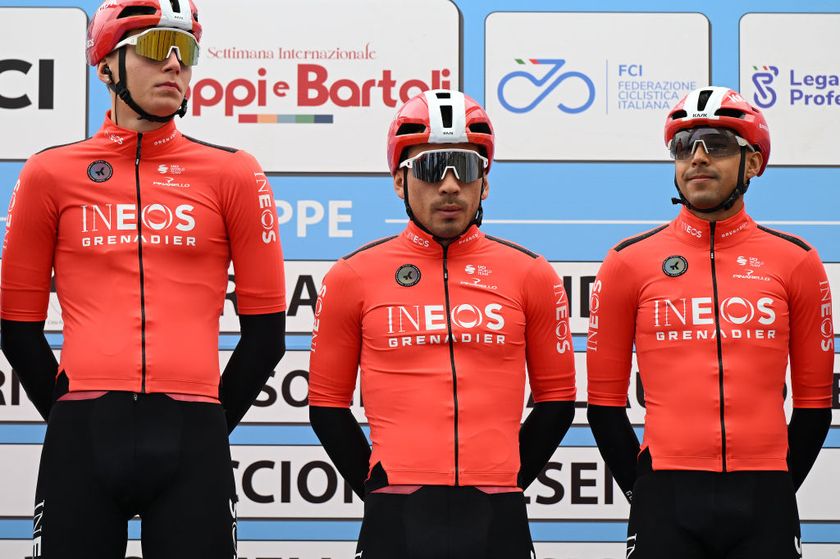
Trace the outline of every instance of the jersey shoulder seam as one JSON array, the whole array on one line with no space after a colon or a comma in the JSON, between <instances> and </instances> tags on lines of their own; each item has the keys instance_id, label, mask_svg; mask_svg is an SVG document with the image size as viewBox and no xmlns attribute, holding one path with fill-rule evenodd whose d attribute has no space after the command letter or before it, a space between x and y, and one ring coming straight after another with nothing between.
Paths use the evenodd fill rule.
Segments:
<instances>
[{"instance_id":1,"label":"jersey shoulder seam","mask_svg":"<svg viewBox=\"0 0 840 559\"><path fill-rule=\"evenodd\" d=\"M46 147L35 153L37 155L51 150L69 146L89 141L93 138L86 138L81 140L52 146Z\"/></svg>"},{"instance_id":2,"label":"jersey shoulder seam","mask_svg":"<svg viewBox=\"0 0 840 559\"><path fill-rule=\"evenodd\" d=\"M539 257L539 254L533 252L520 245L504 239L485 234L485 238L491 241L501 244L519 251L535 259Z\"/></svg>"},{"instance_id":3,"label":"jersey shoulder seam","mask_svg":"<svg viewBox=\"0 0 840 559\"><path fill-rule=\"evenodd\" d=\"M656 228L636 236L625 240L614 246L613 250L619 252L630 246L646 239L659 233L667 228L669 224L665 224Z\"/></svg>"},{"instance_id":4,"label":"jersey shoulder seam","mask_svg":"<svg viewBox=\"0 0 840 559\"><path fill-rule=\"evenodd\" d=\"M348 260L359 253L373 248L379 245L387 242L398 237L395 235L386 237L369 243L342 257L343 260Z\"/></svg>"},{"instance_id":5,"label":"jersey shoulder seam","mask_svg":"<svg viewBox=\"0 0 840 559\"><path fill-rule=\"evenodd\" d=\"M214 144L185 135L181 134L184 138L192 142L208 147L217 149L231 153L236 153L241 150L239 150L236 148Z\"/></svg>"},{"instance_id":6,"label":"jersey shoulder seam","mask_svg":"<svg viewBox=\"0 0 840 559\"><path fill-rule=\"evenodd\" d=\"M792 235L766 227L761 225L757 225L758 229L762 231L780 238L798 246L807 252L813 249L812 247L802 240Z\"/></svg>"}]
</instances>

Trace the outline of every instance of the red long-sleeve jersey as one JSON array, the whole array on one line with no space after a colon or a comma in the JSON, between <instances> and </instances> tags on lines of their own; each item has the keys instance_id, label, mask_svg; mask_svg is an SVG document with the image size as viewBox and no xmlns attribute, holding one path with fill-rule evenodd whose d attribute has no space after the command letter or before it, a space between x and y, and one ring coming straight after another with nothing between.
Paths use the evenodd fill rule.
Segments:
<instances>
[{"instance_id":1,"label":"red long-sleeve jersey","mask_svg":"<svg viewBox=\"0 0 840 559\"><path fill-rule=\"evenodd\" d=\"M793 404L797 408L830 408L834 345L829 282L816 250L797 237L759 226L743 211L725 221L703 221L684 209L672 223L621 243L609 252L593 285L587 355L589 404L625 407L634 343L645 396L646 414L643 447L649 449L654 469L726 471L749 470L787 470L787 434L782 402L787 365L790 358Z\"/></svg>"},{"instance_id":2,"label":"red long-sleeve jersey","mask_svg":"<svg viewBox=\"0 0 840 559\"><path fill-rule=\"evenodd\" d=\"M181 135L172 121L154 131L141 134L118 127L107 117L103 126L91 139L43 151L27 160L12 197L3 252L0 314L3 319L38 322L46 318L53 269L65 329L60 368L68 375L70 390L114 390L179 393L217 398L219 381L218 339L219 319L227 291L229 262L234 264L238 313L259 314L285 311L283 260L276 220L276 208L270 185L255 159L245 152L209 145Z\"/></svg>"},{"instance_id":3,"label":"red long-sleeve jersey","mask_svg":"<svg viewBox=\"0 0 840 559\"><path fill-rule=\"evenodd\" d=\"M506 241L486 236L474 226L445 249L412 223L401 235L375 243L339 260L325 277L317 304L311 354L309 403L314 406L349 407L360 367L361 389L373 445L370 467L381 464L390 484L515 486L519 465L519 430L524 399L525 365L535 401L575 401L575 382L572 340L568 322L568 301L562 282L546 259Z\"/></svg>"}]
</instances>

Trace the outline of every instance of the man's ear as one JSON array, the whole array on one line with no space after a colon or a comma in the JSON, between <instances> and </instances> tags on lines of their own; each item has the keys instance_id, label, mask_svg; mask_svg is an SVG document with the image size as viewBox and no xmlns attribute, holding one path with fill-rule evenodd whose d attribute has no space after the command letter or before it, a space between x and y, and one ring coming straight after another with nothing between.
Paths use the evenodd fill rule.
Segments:
<instances>
[{"instance_id":1,"label":"man's ear","mask_svg":"<svg viewBox=\"0 0 840 559\"><path fill-rule=\"evenodd\" d=\"M400 199L404 199L404 187L405 173L399 168L393 177L394 190L396 194Z\"/></svg>"}]
</instances>

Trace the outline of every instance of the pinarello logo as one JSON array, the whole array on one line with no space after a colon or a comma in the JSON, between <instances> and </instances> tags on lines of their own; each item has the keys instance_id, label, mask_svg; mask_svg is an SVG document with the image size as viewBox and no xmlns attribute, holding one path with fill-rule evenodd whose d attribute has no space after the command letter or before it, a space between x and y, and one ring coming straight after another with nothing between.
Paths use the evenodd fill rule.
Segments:
<instances>
[{"instance_id":1,"label":"pinarello logo","mask_svg":"<svg viewBox=\"0 0 840 559\"><path fill-rule=\"evenodd\" d=\"M207 110L222 105L224 117L235 117L239 123L262 124L274 123L319 124L330 124L334 122L334 114L321 112L316 113L292 112L297 109L313 111L323 107L362 108L380 105L395 108L417 94L430 89L451 89L453 73L447 68L432 70L428 76L397 80L392 69L383 69L380 74L361 80L338 76L320 64L299 64L296 69L295 79L291 82L269 76L266 68L258 68L256 75L238 77L224 83L214 78L204 78L196 82L191 89L190 96L193 116L200 117L207 114ZM272 113L270 108L278 104L293 104L288 113Z\"/></svg>"}]
</instances>

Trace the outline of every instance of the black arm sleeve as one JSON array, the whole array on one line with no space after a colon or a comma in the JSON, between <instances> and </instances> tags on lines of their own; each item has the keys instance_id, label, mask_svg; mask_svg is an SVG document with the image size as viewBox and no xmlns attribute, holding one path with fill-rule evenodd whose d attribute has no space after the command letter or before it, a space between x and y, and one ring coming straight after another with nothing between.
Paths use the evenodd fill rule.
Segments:
<instances>
[{"instance_id":1,"label":"black arm sleeve","mask_svg":"<svg viewBox=\"0 0 840 559\"><path fill-rule=\"evenodd\" d=\"M574 417L574 402L542 402L536 403L521 427L519 435L520 459L520 468L517 479L518 486L525 490L535 480L557 448L572 422Z\"/></svg>"},{"instance_id":2,"label":"black arm sleeve","mask_svg":"<svg viewBox=\"0 0 840 559\"><path fill-rule=\"evenodd\" d=\"M309 416L312 427L328 455L339 472L358 496L364 501L364 484L368 473L371 450L363 431L350 410L346 408L336 408L316 406L310 406Z\"/></svg>"},{"instance_id":3,"label":"black arm sleeve","mask_svg":"<svg viewBox=\"0 0 840 559\"><path fill-rule=\"evenodd\" d=\"M2 320L0 324L0 345L14 372L18 377L27 395L43 418L47 420L54 397L55 381L58 368L58 363L44 335L44 322L29 322Z\"/></svg>"},{"instance_id":4,"label":"black arm sleeve","mask_svg":"<svg viewBox=\"0 0 840 559\"><path fill-rule=\"evenodd\" d=\"M224 409L229 433L233 430L251 406L285 352L285 312L256 315L240 315L241 337L233 352L221 378L219 390L219 399Z\"/></svg>"},{"instance_id":5,"label":"black arm sleeve","mask_svg":"<svg viewBox=\"0 0 840 559\"><path fill-rule=\"evenodd\" d=\"M794 488L798 490L816 460L831 424L832 413L830 408L807 409L803 408L794 408L788 428L788 443L789 447L788 466L793 480Z\"/></svg>"},{"instance_id":6,"label":"black arm sleeve","mask_svg":"<svg viewBox=\"0 0 840 559\"><path fill-rule=\"evenodd\" d=\"M627 415L625 408L619 407L593 405L589 404L587 413L588 420L601 455L628 501L632 499L632 491L636 476L637 457L640 451L640 444Z\"/></svg>"}]
</instances>

